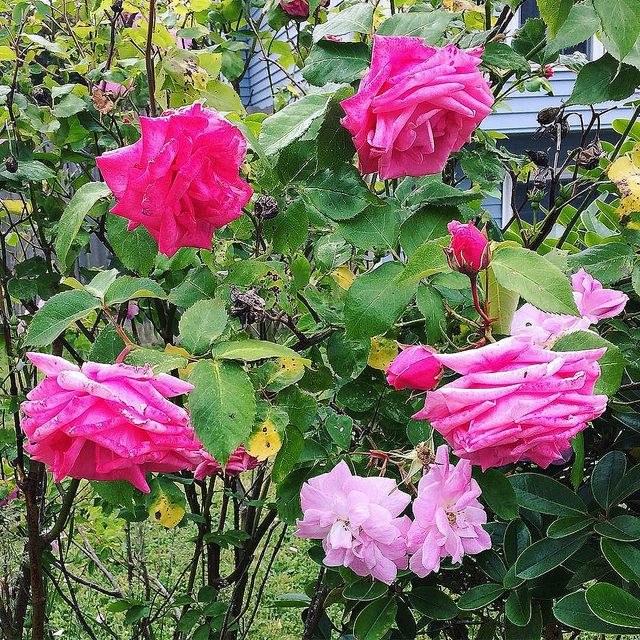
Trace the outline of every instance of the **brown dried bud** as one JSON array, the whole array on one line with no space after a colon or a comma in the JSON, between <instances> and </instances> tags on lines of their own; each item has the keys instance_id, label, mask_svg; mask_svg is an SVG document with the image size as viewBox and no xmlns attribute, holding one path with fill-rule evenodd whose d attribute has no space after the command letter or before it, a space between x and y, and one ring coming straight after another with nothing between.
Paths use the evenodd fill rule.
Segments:
<instances>
[{"instance_id":1,"label":"brown dried bud","mask_svg":"<svg viewBox=\"0 0 640 640\"><path fill-rule=\"evenodd\" d=\"M33 97L37 104L43 106L47 106L51 105L51 94L50 90L46 87L35 87L33 90Z\"/></svg>"},{"instance_id":2,"label":"brown dried bud","mask_svg":"<svg viewBox=\"0 0 640 640\"><path fill-rule=\"evenodd\" d=\"M114 14L118 14L122 13L123 9L123 4L122 0L115 0L111 6L111 10L112 10Z\"/></svg>"},{"instance_id":3,"label":"brown dried bud","mask_svg":"<svg viewBox=\"0 0 640 640\"><path fill-rule=\"evenodd\" d=\"M424 467L428 469L433 462L435 461L435 457L431 449L427 446L425 442L422 442L417 445L416 450L416 455L417 459L421 462Z\"/></svg>"},{"instance_id":4,"label":"brown dried bud","mask_svg":"<svg viewBox=\"0 0 640 640\"><path fill-rule=\"evenodd\" d=\"M549 167L549 158L548 153L544 151L532 150L526 150L527 155L536 166L541 167Z\"/></svg>"},{"instance_id":5,"label":"brown dried bud","mask_svg":"<svg viewBox=\"0 0 640 640\"><path fill-rule=\"evenodd\" d=\"M561 141L569 134L570 130L570 126L567 120L565 119L560 122L555 124L551 127L549 127L551 136L554 140L557 140L558 134L559 132Z\"/></svg>"},{"instance_id":6,"label":"brown dried bud","mask_svg":"<svg viewBox=\"0 0 640 640\"><path fill-rule=\"evenodd\" d=\"M18 163L15 157L11 155L5 159L5 166L6 170L10 173L16 173L18 169Z\"/></svg>"},{"instance_id":7,"label":"brown dried bud","mask_svg":"<svg viewBox=\"0 0 640 640\"><path fill-rule=\"evenodd\" d=\"M266 307L266 303L264 299L259 296L252 290L242 291L234 285L230 286L230 296L232 304L230 312L231 317L238 317L243 327L254 323L262 318Z\"/></svg>"},{"instance_id":8,"label":"brown dried bud","mask_svg":"<svg viewBox=\"0 0 640 640\"><path fill-rule=\"evenodd\" d=\"M587 170L595 169L599 164L599 160L604 154L600 140L597 138L593 141L579 153L576 161L578 166Z\"/></svg>"},{"instance_id":9,"label":"brown dried bud","mask_svg":"<svg viewBox=\"0 0 640 640\"><path fill-rule=\"evenodd\" d=\"M547 107L540 110L537 115L537 120L539 124L544 125L548 125L555 121L557 117L561 110L561 107Z\"/></svg>"},{"instance_id":10,"label":"brown dried bud","mask_svg":"<svg viewBox=\"0 0 640 640\"><path fill-rule=\"evenodd\" d=\"M276 198L270 195L261 195L254 204L254 212L260 220L266 220L275 218L278 214L280 209Z\"/></svg>"},{"instance_id":11,"label":"brown dried bud","mask_svg":"<svg viewBox=\"0 0 640 640\"><path fill-rule=\"evenodd\" d=\"M102 90L98 88L94 88L92 94L91 101L95 109L99 112L104 115L111 113L115 108L114 104L106 95Z\"/></svg>"}]
</instances>

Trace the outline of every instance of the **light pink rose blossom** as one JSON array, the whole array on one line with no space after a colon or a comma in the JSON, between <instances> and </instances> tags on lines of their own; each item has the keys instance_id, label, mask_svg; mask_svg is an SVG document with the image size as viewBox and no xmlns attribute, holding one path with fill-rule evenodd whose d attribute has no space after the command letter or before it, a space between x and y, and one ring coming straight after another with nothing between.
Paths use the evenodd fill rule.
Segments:
<instances>
[{"instance_id":1,"label":"light pink rose blossom","mask_svg":"<svg viewBox=\"0 0 640 640\"><path fill-rule=\"evenodd\" d=\"M154 118L140 117L141 139L133 145L107 152L96 159L102 175L118 201L111 213L130 219L128 229L131 230L142 224L157 241L161 252L171 257L181 247L197 247L210 249L214 230L239 217L243 207L251 197L252 189L237 173L245 155L246 142L240 131L211 109L205 109L198 102L190 106L168 111L161 117Z\"/></svg>"},{"instance_id":2,"label":"light pink rose blossom","mask_svg":"<svg viewBox=\"0 0 640 640\"><path fill-rule=\"evenodd\" d=\"M485 231L478 230L470 220L466 225L454 220L446 226L452 238L449 246L445 251L451 269L470 276L475 276L479 271L484 270L488 267L491 259L490 245Z\"/></svg>"},{"instance_id":3,"label":"light pink rose blossom","mask_svg":"<svg viewBox=\"0 0 640 640\"><path fill-rule=\"evenodd\" d=\"M391 584L397 575L397 570L407 568L406 534L410 525L410 519L406 516L399 517L410 501L409 495L397 489L395 481L389 478L353 476L346 462L342 461L328 473L314 477L304 484L301 491L301 504L304 518L297 521L298 528L294 535L306 538L321 539L326 556L323 563L328 566L347 566L360 576L371 576L387 584Z\"/></svg>"},{"instance_id":4,"label":"light pink rose blossom","mask_svg":"<svg viewBox=\"0 0 640 640\"><path fill-rule=\"evenodd\" d=\"M190 425L187 411L166 399L192 391L193 385L166 374L154 375L150 367L135 367L123 364L106 364L87 362L80 367L56 356L28 352L27 357L46 376L27 396L21 407L25 415L21 425L31 444L24 446L34 459L48 464L56 483L67 477L92 480L126 480L144 492L150 492L145 476L147 472L175 472L194 468L200 446Z\"/></svg>"},{"instance_id":5,"label":"light pink rose blossom","mask_svg":"<svg viewBox=\"0 0 640 640\"><path fill-rule=\"evenodd\" d=\"M108 93L115 97L123 97L133 90L133 79L129 79L125 84L114 82L101 81L98 86L104 93Z\"/></svg>"},{"instance_id":6,"label":"light pink rose blossom","mask_svg":"<svg viewBox=\"0 0 640 640\"><path fill-rule=\"evenodd\" d=\"M488 83L478 69L482 48L464 51L451 44L439 49L424 44L422 38L399 36L373 36L373 51L370 71L363 77L357 94L341 103L347 115L341 122L352 133L359 160L359 168L362 173L377 172L382 179L433 174L441 172L451 153L457 151L469 140L474 129L490 113L493 99Z\"/></svg>"},{"instance_id":7,"label":"light pink rose blossom","mask_svg":"<svg viewBox=\"0 0 640 640\"><path fill-rule=\"evenodd\" d=\"M599 281L595 279L582 268L576 274L572 275L572 284L575 300L580 312L594 324L603 319L613 317L622 313L629 297L621 292L611 289L605 289Z\"/></svg>"},{"instance_id":8,"label":"light pink rose blossom","mask_svg":"<svg viewBox=\"0 0 640 640\"><path fill-rule=\"evenodd\" d=\"M280 0L280 7L288 14L292 16L298 16L304 18L308 17L310 9L308 0L289 0L291 1Z\"/></svg>"},{"instance_id":9,"label":"light pink rose blossom","mask_svg":"<svg viewBox=\"0 0 640 640\"><path fill-rule=\"evenodd\" d=\"M127 320L131 320L139 314L139 306L134 302L130 301L128 304L126 318Z\"/></svg>"},{"instance_id":10,"label":"light pink rose blossom","mask_svg":"<svg viewBox=\"0 0 640 640\"><path fill-rule=\"evenodd\" d=\"M240 445L236 451L232 453L226 465L224 474L228 476L235 476L241 473L258 467L261 463L258 459L247 453L243 445ZM201 480L206 477L216 475L222 473L222 468L215 458L208 453L203 447L199 452L201 459L197 464L194 474L195 480Z\"/></svg>"},{"instance_id":11,"label":"light pink rose blossom","mask_svg":"<svg viewBox=\"0 0 640 640\"><path fill-rule=\"evenodd\" d=\"M453 354L439 354L438 358L443 365L460 374L460 378L426 394L425 405L413 418L427 419L452 447L455 455L487 468L527 459L544 468L562 457L562 453L570 446L569 440L586 427L586 423L603 414L608 398L604 395L594 395L594 385L601 372L597 361L605 352L605 348L572 352L553 352L534 345L526 338L509 337L483 347Z\"/></svg>"},{"instance_id":12,"label":"light pink rose blossom","mask_svg":"<svg viewBox=\"0 0 640 640\"><path fill-rule=\"evenodd\" d=\"M418 345L405 347L394 359L386 369L387 382L397 390L401 390L407 388L419 390L430 390L436 386L442 376L442 366L435 356L436 350L429 346Z\"/></svg>"},{"instance_id":13,"label":"light pink rose blossom","mask_svg":"<svg viewBox=\"0 0 640 640\"><path fill-rule=\"evenodd\" d=\"M555 314L544 312L527 302L514 313L510 330L511 335L529 338L533 343L547 348L559 337L579 330L588 330L591 324L588 318L561 314Z\"/></svg>"},{"instance_id":14,"label":"light pink rose blossom","mask_svg":"<svg viewBox=\"0 0 640 640\"><path fill-rule=\"evenodd\" d=\"M441 559L450 556L453 563L460 562L464 554L476 554L491 548L490 536L481 526L487 522L486 511L477 499L482 493L477 482L471 478L471 463L467 460L460 460L456 466L450 464L448 446L442 445L437 450L434 463L418 483L418 495L413 504L414 520L410 526L407 538L408 548L411 555L409 567L418 577L424 577L430 573L439 571Z\"/></svg>"}]
</instances>

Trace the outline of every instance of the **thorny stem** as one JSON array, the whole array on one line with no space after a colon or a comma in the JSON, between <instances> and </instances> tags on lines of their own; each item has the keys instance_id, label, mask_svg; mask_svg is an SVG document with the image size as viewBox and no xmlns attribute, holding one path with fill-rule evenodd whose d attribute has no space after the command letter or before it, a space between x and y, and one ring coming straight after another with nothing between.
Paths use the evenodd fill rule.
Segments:
<instances>
[{"instance_id":1,"label":"thorny stem","mask_svg":"<svg viewBox=\"0 0 640 640\"><path fill-rule=\"evenodd\" d=\"M471 290L475 309L481 317L483 321L483 325L485 336L487 340L492 340L491 335L491 325L495 320L490 318L482 307L479 300L477 285L477 274L470 277ZM485 296L486 298L486 291Z\"/></svg>"}]
</instances>

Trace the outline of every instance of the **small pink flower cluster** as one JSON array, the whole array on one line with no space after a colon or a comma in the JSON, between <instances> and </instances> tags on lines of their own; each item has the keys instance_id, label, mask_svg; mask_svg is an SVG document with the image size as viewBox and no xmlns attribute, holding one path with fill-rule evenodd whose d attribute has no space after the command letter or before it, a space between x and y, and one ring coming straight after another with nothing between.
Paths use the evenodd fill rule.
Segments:
<instances>
[{"instance_id":1,"label":"small pink flower cluster","mask_svg":"<svg viewBox=\"0 0 640 640\"><path fill-rule=\"evenodd\" d=\"M302 520L298 520L296 536L321 540L325 554L324 563L328 566L345 566L362 576L371 576L390 585L399 571L408 567L421 577L438 570L441 558L450 556L457 563L465 553L474 554L491 547L491 541L481 525L486 522L486 513L477 499L481 492L476 482L472 480L469 462L462 461L455 466L450 465L448 449L444 444L438 450L435 461L418 483L418 496L413 504L414 520L402 514L409 504L410 496L399 489L394 481L390 478L353 476L346 462L342 461L328 473L311 478L301 490Z\"/></svg>"},{"instance_id":2,"label":"small pink flower cluster","mask_svg":"<svg viewBox=\"0 0 640 640\"><path fill-rule=\"evenodd\" d=\"M523 305L514 315L511 326L511 334L528 337L534 344L547 346L554 342L558 337L580 330L587 330L592 325L603 319L614 317L622 312L628 300L628 295L615 290L603 288L602 284L581 268L572 278L573 295L579 311L583 317L543 312L529 303Z\"/></svg>"},{"instance_id":3,"label":"small pink flower cluster","mask_svg":"<svg viewBox=\"0 0 640 640\"><path fill-rule=\"evenodd\" d=\"M87 362L80 367L56 356L28 352L29 359L45 374L45 378L28 395L21 407L25 415L22 426L31 444L24 446L34 459L48 464L56 482L67 476L92 480L127 480L144 492L150 491L145 477L147 472L169 473L185 470L195 471L196 479L221 473L223 468L203 447L195 434L186 410L170 402L168 398L190 392L194 386L166 374L154 374L149 366L135 367L123 364L106 364ZM225 468L226 475L235 475L258 466L259 462L240 446L231 456Z\"/></svg>"}]
</instances>

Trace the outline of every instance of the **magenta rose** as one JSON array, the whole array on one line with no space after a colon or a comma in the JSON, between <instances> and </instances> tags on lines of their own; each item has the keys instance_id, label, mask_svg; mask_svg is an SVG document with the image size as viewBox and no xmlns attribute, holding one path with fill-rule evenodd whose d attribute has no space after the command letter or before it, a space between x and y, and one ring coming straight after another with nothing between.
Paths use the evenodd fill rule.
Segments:
<instances>
[{"instance_id":1,"label":"magenta rose","mask_svg":"<svg viewBox=\"0 0 640 640\"><path fill-rule=\"evenodd\" d=\"M211 109L205 109L198 102L190 106L168 111L161 118L140 117L141 139L136 143L104 154L97 159L98 167L118 201L111 213L130 219L129 231L142 224L158 242L160 252L172 257L180 247L197 247L210 249L214 230L239 217L253 190L237 173L245 155L246 142L240 131Z\"/></svg>"},{"instance_id":2,"label":"magenta rose","mask_svg":"<svg viewBox=\"0 0 640 640\"><path fill-rule=\"evenodd\" d=\"M436 386L442 376L442 366L435 356L436 350L428 346L419 345L406 347L391 363L386 370L387 382L397 390L401 390L407 388L419 390L430 390Z\"/></svg>"},{"instance_id":3,"label":"magenta rose","mask_svg":"<svg viewBox=\"0 0 640 640\"><path fill-rule=\"evenodd\" d=\"M490 262L490 246L485 232L478 230L470 221L466 225L454 220L449 223L447 227L451 235L451 242L449 247L445 249L450 267L454 270L469 275L474 275L478 272L487 268Z\"/></svg>"},{"instance_id":4,"label":"magenta rose","mask_svg":"<svg viewBox=\"0 0 640 640\"><path fill-rule=\"evenodd\" d=\"M240 445L235 452L231 454L225 467L224 474L228 476L235 476L241 473L258 467L261 463L258 459L246 452L243 445ZM206 477L216 475L222 473L222 467L214 457L202 447L199 452L200 459L197 464L194 474L195 480L201 480Z\"/></svg>"},{"instance_id":5,"label":"magenta rose","mask_svg":"<svg viewBox=\"0 0 640 640\"><path fill-rule=\"evenodd\" d=\"M552 352L531 343L528 338L509 337L483 347L452 354L437 354L441 363L462 376L426 395L424 408L412 417L428 420L452 447L455 455L487 468L529 459L543 468L561 458L570 445L570 439L587 427L587 423L603 413L607 403L606 395L594 395L594 386L600 374L599 360L606 348L572 352Z\"/></svg>"},{"instance_id":6,"label":"magenta rose","mask_svg":"<svg viewBox=\"0 0 640 640\"><path fill-rule=\"evenodd\" d=\"M280 6L285 12L291 16L297 16L305 18L309 16L309 2L305 0L292 0L286 3L284 0L280 0Z\"/></svg>"},{"instance_id":7,"label":"magenta rose","mask_svg":"<svg viewBox=\"0 0 640 640\"><path fill-rule=\"evenodd\" d=\"M490 113L494 98L483 75L477 68L481 61L481 49L463 51L452 45L439 49L425 45L421 38L398 36L374 36L371 68L362 80L358 93L341 103L347 115L341 122L352 134L358 155L360 172L365 173L377 172L382 179L433 174L441 171L451 153L457 151L469 140L474 129Z\"/></svg>"}]
</instances>

